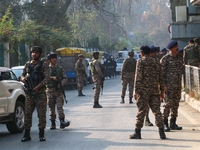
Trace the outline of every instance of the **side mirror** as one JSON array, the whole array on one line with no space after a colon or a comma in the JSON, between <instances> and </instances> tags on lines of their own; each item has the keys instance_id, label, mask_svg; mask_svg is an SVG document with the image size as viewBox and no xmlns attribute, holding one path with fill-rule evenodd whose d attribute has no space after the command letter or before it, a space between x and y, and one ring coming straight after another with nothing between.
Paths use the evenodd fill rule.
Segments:
<instances>
[{"instance_id":1,"label":"side mirror","mask_svg":"<svg viewBox=\"0 0 200 150\"><path fill-rule=\"evenodd\" d=\"M21 81L21 77L18 77L18 81Z\"/></svg>"}]
</instances>

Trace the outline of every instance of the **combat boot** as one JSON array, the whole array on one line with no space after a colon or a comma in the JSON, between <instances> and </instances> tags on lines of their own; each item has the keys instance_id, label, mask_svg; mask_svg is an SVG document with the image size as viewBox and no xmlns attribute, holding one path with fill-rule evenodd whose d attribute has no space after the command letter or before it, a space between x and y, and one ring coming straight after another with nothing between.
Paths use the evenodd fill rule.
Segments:
<instances>
[{"instance_id":1,"label":"combat boot","mask_svg":"<svg viewBox=\"0 0 200 150\"><path fill-rule=\"evenodd\" d=\"M170 126L171 130L182 130L182 127L179 127L176 123L176 118L171 118L170 121Z\"/></svg>"},{"instance_id":2,"label":"combat boot","mask_svg":"<svg viewBox=\"0 0 200 150\"><path fill-rule=\"evenodd\" d=\"M121 102L119 103L123 104L124 102L124 98L125 97L121 96Z\"/></svg>"},{"instance_id":3,"label":"combat boot","mask_svg":"<svg viewBox=\"0 0 200 150\"><path fill-rule=\"evenodd\" d=\"M135 129L135 133L132 135L130 135L129 139L141 139L141 130L139 129Z\"/></svg>"},{"instance_id":4,"label":"combat boot","mask_svg":"<svg viewBox=\"0 0 200 150\"><path fill-rule=\"evenodd\" d=\"M94 108L102 108L102 107L97 100L96 102L95 100L93 107Z\"/></svg>"},{"instance_id":5,"label":"combat boot","mask_svg":"<svg viewBox=\"0 0 200 150\"><path fill-rule=\"evenodd\" d=\"M64 118L61 118L60 121L60 128L62 129L69 126L70 124L70 122L69 121L65 122Z\"/></svg>"},{"instance_id":6,"label":"combat boot","mask_svg":"<svg viewBox=\"0 0 200 150\"><path fill-rule=\"evenodd\" d=\"M153 125L150 121L148 116L146 116L145 125L146 126L153 126Z\"/></svg>"},{"instance_id":7,"label":"combat boot","mask_svg":"<svg viewBox=\"0 0 200 150\"><path fill-rule=\"evenodd\" d=\"M132 104L133 103L132 98L133 97L129 97L129 104Z\"/></svg>"},{"instance_id":8,"label":"combat boot","mask_svg":"<svg viewBox=\"0 0 200 150\"><path fill-rule=\"evenodd\" d=\"M166 139L166 136L164 132L164 127L160 128L159 127L159 132L161 140L162 139Z\"/></svg>"},{"instance_id":9,"label":"combat boot","mask_svg":"<svg viewBox=\"0 0 200 150\"><path fill-rule=\"evenodd\" d=\"M78 96L85 96L82 92L82 90L79 90L78 92Z\"/></svg>"},{"instance_id":10,"label":"combat boot","mask_svg":"<svg viewBox=\"0 0 200 150\"><path fill-rule=\"evenodd\" d=\"M39 129L39 137L40 141L46 141L46 138L44 136L44 129Z\"/></svg>"},{"instance_id":11,"label":"combat boot","mask_svg":"<svg viewBox=\"0 0 200 150\"><path fill-rule=\"evenodd\" d=\"M164 118L164 130L165 132L169 132L170 130L170 128L168 126L168 118Z\"/></svg>"},{"instance_id":12,"label":"combat boot","mask_svg":"<svg viewBox=\"0 0 200 150\"><path fill-rule=\"evenodd\" d=\"M51 127L50 128L51 130L56 129L56 125L55 120L51 120Z\"/></svg>"},{"instance_id":13,"label":"combat boot","mask_svg":"<svg viewBox=\"0 0 200 150\"><path fill-rule=\"evenodd\" d=\"M25 129L25 133L22 139L21 138L21 142L24 142L32 140L31 139L30 134L30 130L29 129Z\"/></svg>"}]
</instances>

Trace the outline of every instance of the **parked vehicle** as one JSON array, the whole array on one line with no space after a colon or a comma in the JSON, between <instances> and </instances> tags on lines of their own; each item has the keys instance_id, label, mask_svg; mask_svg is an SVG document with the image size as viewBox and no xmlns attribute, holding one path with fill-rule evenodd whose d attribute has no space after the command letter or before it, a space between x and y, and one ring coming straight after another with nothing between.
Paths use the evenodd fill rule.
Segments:
<instances>
[{"instance_id":1,"label":"parked vehicle","mask_svg":"<svg viewBox=\"0 0 200 150\"><path fill-rule=\"evenodd\" d=\"M22 83L17 81L16 82L17 78L11 69L4 67L0 67L0 113L0 123L2 124L6 124L7 128L10 133L19 133L23 132L24 128L24 124L25 108L24 109L25 102L25 98L24 87Z\"/></svg>"},{"instance_id":2,"label":"parked vehicle","mask_svg":"<svg viewBox=\"0 0 200 150\"><path fill-rule=\"evenodd\" d=\"M129 50L121 50L123 51L118 51L117 57L118 59L121 58L125 59L128 58L128 53L127 55L128 51Z\"/></svg>"},{"instance_id":3,"label":"parked vehicle","mask_svg":"<svg viewBox=\"0 0 200 150\"><path fill-rule=\"evenodd\" d=\"M123 64L124 59L122 58L116 60L117 65L116 69L116 73L119 74L121 73L121 69Z\"/></svg>"},{"instance_id":4,"label":"parked vehicle","mask_svg":"<svg viewBox=\"0 0 200 150\"><path fill-rule=\"evenodd\" d=\"M138 60L142 57L141 56L140 52L135 52L134 57L137 61Z\"/></svg>"},{"instance_id":5,"label":"parked vehicle","mask_svg":"<svg viewBox=\"0 0 200 150\"><path fill-rule=\"evenodd\" d=\"M80 48L71 47L68 47L64 48L60 48L55 51L55 52L58 56L57 63L58 65L62 66L65 71L65 73L68 79L67 83L63 86L65 87L68 86L72 88L77 88L77 82L76 77L75 64L78 59L78 55L81 54L83 54L83 56L86 56L86 53L84 49ZM85 67L86 72L87 74L87 68L86 64L85 59L83 59L83 63ZM85 79L84 84L85 85L87 85L87 81ZM86 78L87 80L87 77Z\"/></svg>"},{"instance_id":6,"label":"parked vehicle","mask_svg":"<svg viewBox=\"0 0 200 150\"><path fill-rule=\"evenodd\" d=\"M24 67L25 66L14 66L16 67L12 67L11 70L13 71L16 76L18 80L20 80Z\"/></svg>"}]
</instances>

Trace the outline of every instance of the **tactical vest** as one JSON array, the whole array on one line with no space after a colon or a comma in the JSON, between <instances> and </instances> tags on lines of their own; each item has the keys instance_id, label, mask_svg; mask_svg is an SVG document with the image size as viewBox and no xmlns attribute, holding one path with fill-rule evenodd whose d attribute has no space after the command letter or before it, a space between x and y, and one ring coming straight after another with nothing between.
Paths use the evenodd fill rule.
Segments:
<instances>
[{"instance_id":1,"label":"tactical vest","mask_svg":"<svg viewBox=\"0 0 200 150\"><path fill-rule=\"evenodd\" d=\"M195 45L192 50L190 50L186 51L187 55L187 59L189 60L190 59L194 59L199 57L198 49L197 51Z\"/></svg>"},{"instance_id":2,"label":"tactical vest","mask_svg":"<svg viewBox=\"0 0 200 150\"><path fill-rule=\"evenodd\" d=\"M49 68L50 72L50 77L57 76L58 75L62 81L63 78L62 73L62 72L61 68L58 66L54 67L56 68L51 67ZM50 80L48 84L47 85L48 88L52 88L58 86L58 82L53 80Z\"/></svg>"},{"instance_id":3,"label":"tactical vest","mask_svg":"<svg viewBox=\"0 0 200 150\"><path fill-rule=\"evenodd\" d=\"M32 78L34 86L35 88L44 78L43 73L40 71L42 71L42 67L44 62L42 61L41 61L35 66L35 68L33 64L29 63L28 68L28 73Z\"/></svg>"},{"instance_id":4,"label":"tactical vest","mask_svg":"<svg viewBox=\"0 0 200 150\"><path fill-rule=\"evenodd\" d=\"M127 58L126 62L127 60L127 65L125 69L126 72L133 72L136 70L134 69L136 64L135 63L134 59L132 58Z\"/></svg>"},{"instance_id":5,"label":"tactical vest","mask_svg":"<svg viewBox=\"0 0 200 150\"><path fill-rule=\"evenodd\" d=\"M92 61L89 64L90 66L92 74L94 74L94 75L98 75L98 73L93 63L93 62L95 59L92 59ZM103 74L103 69L99 62L98 62L100 67L101 67L101 70ZM98 61L98 60L97 61Z\"/></svg>"}]
</instances>

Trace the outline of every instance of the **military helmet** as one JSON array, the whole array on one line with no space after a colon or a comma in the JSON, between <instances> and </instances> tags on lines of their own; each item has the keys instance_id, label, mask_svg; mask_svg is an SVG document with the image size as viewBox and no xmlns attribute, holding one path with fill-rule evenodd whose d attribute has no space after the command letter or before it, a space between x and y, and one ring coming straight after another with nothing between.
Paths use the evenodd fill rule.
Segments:
<instances>
[{"instance_id":1,"label":"military helmet","mask_svg":"<svg viewBox=\"0 0 200 150\"><path fill-rule=\"evenodd\" d=\"M32 53L34 51L40 51L38 52L42 53L42 48L38 46L35 46L31 47L30 53L31 52Z\"/></svg>"},{"instance_id":2,"label":"military helmet","mask_svg":"<svg viewBox=\"0 0 200 150\"><path fill-rule=\"evenodd\" d=\"M130 51L126 53L129 55L127 56L134 56L134 51Z\"/></svg>"},{"instance_id":3,"label":"military helmet","mask_svg":"<svg viewBox=\"0 0 200 150\"><path fill-rule=\"evenodd\" d=\"M94 51L93 54L93 56L98 55L99 55L99 52Z\"/></svg>"},{"instance_id":4,"label":"military helmet","mask_svg":"<svg viewBox=\"0 0 200 150\"><path fill-rule=\"evenodd\" d=\"M53 58L57 58L57 54L53 53L50 53L48 56L49 59Z\"/></svg>"},{"instance_id":5,"label":"military helmet","mask_svg":"<svg viewBox=\"0 0 200 150\"><path fill-rule=\"evenodd\" d=\"M81 57L85 57L81 54L79 54L78 57L83 58Z\"/></svg>"}]
</instances>

